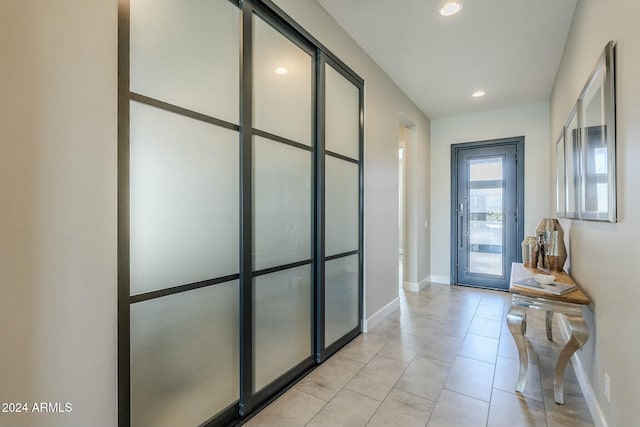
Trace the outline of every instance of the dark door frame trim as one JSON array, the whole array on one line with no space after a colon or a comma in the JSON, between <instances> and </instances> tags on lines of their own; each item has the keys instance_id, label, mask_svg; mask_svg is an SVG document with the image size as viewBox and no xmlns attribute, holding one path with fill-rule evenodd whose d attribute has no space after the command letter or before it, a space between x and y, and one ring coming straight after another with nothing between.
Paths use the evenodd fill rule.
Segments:
<instances>
[{"instance_id":1,"label":"dark door frame trim","mask_svg":"<svg viewBox=\"0 0 640 427\"><path fill-rule=\"evenodd\" d=\"M524 163L525 156L524 136L511 137L455 144L451 144L451 203L450 218L453 218L453 214L457 211L459 201L457 189L458 185L457 168L458 153L462 150L472 148L483 148L511 144L516 144L516 202L517 206L516 219L516 241L522 241L524 237ZM457 221L451 220L450 245L450 283L453 285L458 284L458 254L454 247L454 242L457 242ZM520 245L516 245L516 262L522 261L522 251Z\"/></svg>"}]
</instances>

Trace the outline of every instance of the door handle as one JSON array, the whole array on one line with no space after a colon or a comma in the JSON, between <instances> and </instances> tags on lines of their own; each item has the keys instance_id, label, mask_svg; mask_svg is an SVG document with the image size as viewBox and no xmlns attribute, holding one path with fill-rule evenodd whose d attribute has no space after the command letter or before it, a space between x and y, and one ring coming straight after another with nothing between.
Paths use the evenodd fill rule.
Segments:
<instances>
[{"instance_id":1,"label":"door handle","mask_svg":"<svg viewBox=\"0 0 640 427\"><path fill-rule=\"evenodd\" d=\"M463 238L463 230L464 208L464 204L460 202L458 212L458 246L459 248L463 248L464 241Z\"/></svg>"}]
</instances>

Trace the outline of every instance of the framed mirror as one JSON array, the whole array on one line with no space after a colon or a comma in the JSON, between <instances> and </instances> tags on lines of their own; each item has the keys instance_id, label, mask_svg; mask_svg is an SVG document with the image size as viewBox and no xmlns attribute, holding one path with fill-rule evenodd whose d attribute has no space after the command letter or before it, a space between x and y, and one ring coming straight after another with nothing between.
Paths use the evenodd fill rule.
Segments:
<instances>
[{"instance_id":1,"label":"framed mirror","mask_svg":"<svg viewBox=\"0 0 640 427\"><path fill-rule=\"evenodd\" d=\"M616 164L615 87L614 69L615 57L615 42L609 42L605 48L580 96L579 104L581 155L580 161L581 165L580 219L593 220L617 222L616 204Z\"/></svg>"},{"instance_id":2,"label":"framed mirror","mask_svg":"<svg viewBox=\"0 0 640 427\"><path fill-rule=\"evenodd\" d=\"M564 140L565 136L565 131L564 127L556 143L556 217L566 217L566 185L565 162L565 144Z\"/></svg>"},{"instance_id":3,"label":"framed mirror","mask_svg":"<svg viewBox=\"0 0 640 427\"><path fill-rule=\"evenodd\" d=\"M581 177L580 174L580 127L578 121L578 106L576 105L573 109L564 130L564 158L565 180L565 218L579 219L579 201Z\"/></svg>"}]
</instances>

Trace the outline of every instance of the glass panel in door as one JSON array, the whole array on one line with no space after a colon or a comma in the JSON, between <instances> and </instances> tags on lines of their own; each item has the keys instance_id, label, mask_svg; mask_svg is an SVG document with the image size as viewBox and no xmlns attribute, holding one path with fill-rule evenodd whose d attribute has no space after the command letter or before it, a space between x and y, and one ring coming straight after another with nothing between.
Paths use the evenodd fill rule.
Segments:
<instances>
[{"instance_id":1,"label":"glass panel in door","mask_svg":"<svg viewBox=\"0 0 640 427\"><path fill-rule=\"evenodd\" d=\"M253 24L253 127L305 145L311 145L312 133L312 56L303 50L288 38L254 14Z\"/></svg>"},{"instance_id":2,"label":"glass panel in door","mask_svg":"<svg viewBox=\"0 0 640 427\"><path fill-rule=\"evenodd\" d=\"M504 185L503 174L503 157L490 157L488 158L473 159L469 161L469 241L470 245L469 262L469 272L493 275L502 275L504 262L503 245L503 228L504 206L503 189Z\"/></svg>"},{"instance_id":3,"label":"glass panel in door","mask_svg":"<svg viewBox=\"0 0 640 427\"><path fill-rule=\"evenodd\" d=\"M359 160L359 134L360 130L359 111L359 89L331 66L326 65L326 104L329 108L325 110L326 134L325 150Z\"/></svg>"},{"instance_id":4,"label":"glass panel in door","mask_svg":"<svg viewBox=\"0 0 640 427\"><path fill-rule=\"evenodd\" d=\"M133 92L210 116L237 124L239 119L239 53L238 48L240 36L239 27L239 9L228 1L174 0L130 0L130 87Z\"/></svg>"},{"instance_id":5,"label":"glass panel in door","mask_svg":"<svg viewBox=\"0 0 640 427\"><path fill-rule=\"evenodd\" d=\"M137 102L130 102L130 284L132 295L193 283L239 273L238 248L238 132L227 129Z\"/></svg>"},{"instance_id":6,"label":"glass panel in door","mask_svg":"<svg viewBox=\"0 0 640 427\"><path fill-rule=\"evenodd\" d=\"M254 392L258 391L310 356L312 351L311 324L310 306L311 302L311 265L304 266L264 275L254 278L253 287L255 328L254 333L255 354L259 357L255 360L254 383Z\"/></svg>"},{"instance_id":7,"label":"glass panel in door","mask_svg":"<svg viewBox=\"0 0 640 427\"><path fill-rule=\"evenodd\" d=\"M131 426L173 427L178 426L198 426L239 399L239 367L238 280L224 283L136 303L131 306Z\"/></svg>"},{"instance_id":8,"label":"glass panel in door","mask_svg":"<svg viewBox=\"0 0 640 427\"><path fill-rule=\"evenodd\" d=\"M311 239L312 225L310 219L312 214L311 191L311 152L264 138L255 136L253 143L253 199L254 219L253 242L253 263L255 271L311 259Z\"/></svg>"},{"instance_id":9,"label":"glass panel in door","mask_svg":"<svg viewBox=\"0 0 640 427\"><path fill-rule=\"evenodd\" d=\"M325 265L326 288L325 292L326 310L325 333L325 342L327 347L358 326L358 255L349 256L327 261Z\"/></svg>"}]
</instances>

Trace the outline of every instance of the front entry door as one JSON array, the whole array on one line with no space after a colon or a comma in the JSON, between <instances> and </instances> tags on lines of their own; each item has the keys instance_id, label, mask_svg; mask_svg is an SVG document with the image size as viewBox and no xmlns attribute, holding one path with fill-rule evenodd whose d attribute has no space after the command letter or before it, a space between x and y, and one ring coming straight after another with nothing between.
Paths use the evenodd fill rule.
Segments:
<instances>
[{"instance_id":1,"label":"front entry door","mask_svg":"<svg viewBox=\"0 0 640 427\"><path fill-rule=\"evenodd\" d=\"M454 192L452 208L452 283L488 288L508 289L511 263L521 259L520 243L523 238L523 193L523 168L518 166L518 159L522 156L524 145L523 137L502 140L452 145L452 179Z\"/></svg>"}]
</instances>

